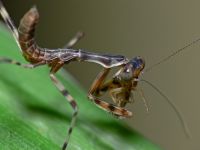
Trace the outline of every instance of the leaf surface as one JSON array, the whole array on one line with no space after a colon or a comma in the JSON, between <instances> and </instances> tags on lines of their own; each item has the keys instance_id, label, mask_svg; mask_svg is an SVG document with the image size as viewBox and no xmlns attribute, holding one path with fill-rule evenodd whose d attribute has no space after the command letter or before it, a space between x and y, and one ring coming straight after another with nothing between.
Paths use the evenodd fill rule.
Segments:
<instances>
[{"instance_id":1,"label":"leaf surface","mask_svg":"<svg viewBox=\"0 0 200 150\"><path fill-rule=\"evenodd\" d=\"M72 114L72 110L67 102L50 80L49 75L49 68L46 66L39 67L34 69L27 69L14 65L1 63L0 66L0 149L7 150L14 150L18 149L23 150L31 149L36 150L59 150L61 147L65 138L71 117ZM86 92L80 88L79 84L68 73L58 72L57 77L62 81L69 92L77 101L79 108L79 113L76 125L73 131L70 141L69 150L156 150L161 149L155 145L132 129L123 124L123 120L117 120L108 114L96 107L89 101L88 101ZM27 63L22 56L16 43L8 30L2 25L0 25L0 56L10 58L25 63Z\"/></svg>"}]
</instances>

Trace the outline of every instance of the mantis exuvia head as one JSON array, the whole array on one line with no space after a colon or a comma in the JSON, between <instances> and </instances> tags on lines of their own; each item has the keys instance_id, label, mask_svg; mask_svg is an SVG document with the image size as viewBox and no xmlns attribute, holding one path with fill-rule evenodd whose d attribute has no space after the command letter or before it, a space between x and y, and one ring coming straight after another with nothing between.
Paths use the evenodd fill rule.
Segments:
<instances>
[{"instance_id":1,"label":"mantis exuvia head","mask_svg":"<svg viewBox=\"0 0 200 150\"><path fill-rule=\"evenodd\" d=\"M135 57L128 61L115 75L115 77L120 79L121 82L127 82L128 85L128 82L137 81L145 66L145 62L143 58L139 56L138 56L136 57Z\"/></svg>"},{"instance_id":2,"label":"mantis exuvia head","mask_svg":"<svg viewBox=\"0 0 200 150\"><path fill-rule=\"evenodd\" d=\"M129 75L131 80L137 79L141 73L145 66L145 62L144 59L139 56L137 57L135 57L128 62L123 68L122 73L124 75L124 79Z\"/></svg>"},{"instance_id":3,"label":"mantis exuvia head","mask_svg":"<svg viewBox=\"0 0 200 150\"><path fill-rule=\"evenodd\" d=\"M144 59L142 57L138 56L139 57L135 57L127 61L114 76L111 81L108 89L111 96L116 105L120 107L124 107L128 102L132 102L133 100L133 91L137 90L136 89L137 83L139 79L138 79L141 74L143 69L144 69L145 65Z\"/></svg>"},{"instance_id":4,"label":"mantis exuvia head","mask_svg":"<svg viewBox=\"0 0 200 150\"><path fill-rule=\"evenodd\" d=\"M177 115L183 127L185 133L187 137L190 137L189 130L188 132L187 126L179 110L171 100L160 90L153 84L150 82L144 79L139 79L139 77L143 72L144 66L145 68L145 63L144 59L138 56L130 60L116 73L114 77L114 81L118 84L122 85L121 86L120 90L117 91L117 95L115 92L115 98L113 95L112 98L117 105L121 107L124 107L130 100L133 92L130 91L139 91L141 96L144 101L145 105L148 111L148 105L147 107L146 101L142 91L138 90L137 86L138 82L138 81L142 81L148 84L149 85L159 93L168 103L173 109ZM150 70L156 66L167 60L178 53L179 52L188 47L189 46L185 46L185 47L177 51L151 66L152 67L147 68L146 72ZM117 90L113 90L114 92Z\"/></svg>"}]
</instances>

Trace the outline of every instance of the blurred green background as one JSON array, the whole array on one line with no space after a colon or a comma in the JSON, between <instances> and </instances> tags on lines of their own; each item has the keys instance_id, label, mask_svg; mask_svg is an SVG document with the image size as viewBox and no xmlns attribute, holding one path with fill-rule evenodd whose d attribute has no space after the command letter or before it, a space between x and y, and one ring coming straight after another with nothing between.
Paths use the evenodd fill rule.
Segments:
<instances>
[{"instance_id":1,"label":"blurred green background","mask_svg":"<svg viewBox=\"0 0 200 150\"><path fill-rule=\"evenodd\" d=\"M149 1L139 0L109 0L111 1L103 0L60 0L56 1L38 0L3 0L4 3L17 26L20 19L27 10L33 5L37 5L40 13L40 21L36 32L36 36L38 44L43 47L54 48L62 47L77 31L84 31L86 35L75 47L89 50L90 51L102 53L121 54L131 58L138 55L145 58L147 67L153 64L162 58L170 54L174 51L184 46L188 43L200 37L200 2L196 0L172 0L168 1L160 0L153 0ZM200 134L199 128L200 126L200 120L198 116L200 112L199 90L200 76L199 66L200 62L199 55L199 43L189 48L183 52L149 72L144 74L143 78L156 84L181 110L190 130L192 135L192 139L187 139L184 134L176 115L159 94L155 92L152 88L143 83L139 85L144 91L148 101L151 105L149 114L146 113L140 97L136 94L136 100L134 104L131 104L127 107L132 110L134 114L133 118L124 121L159 145L164 149L173 150L181 149L183 150L190 149L195 150L200 148L199 144ZM87 91L101 67L95 64L74 62L67 66L67 70L72 73Z\"/></svg>"}]
</instances>

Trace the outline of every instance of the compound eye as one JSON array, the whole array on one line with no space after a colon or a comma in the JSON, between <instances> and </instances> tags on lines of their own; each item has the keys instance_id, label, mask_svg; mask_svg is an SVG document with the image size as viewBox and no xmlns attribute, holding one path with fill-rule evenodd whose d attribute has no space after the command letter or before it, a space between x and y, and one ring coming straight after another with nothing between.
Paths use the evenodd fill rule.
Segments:
<instances>
[{"instance_id":1,"label":"compound eye","mask_svg":"<svg viewBox=\"0 0 200 150\"><path fill-rule=\"evenodd\" d=\"M137 57L135 63L137 69L143 70L145 65L145 64L144 60L140 57Z\"/></svg>"}]
</instances>

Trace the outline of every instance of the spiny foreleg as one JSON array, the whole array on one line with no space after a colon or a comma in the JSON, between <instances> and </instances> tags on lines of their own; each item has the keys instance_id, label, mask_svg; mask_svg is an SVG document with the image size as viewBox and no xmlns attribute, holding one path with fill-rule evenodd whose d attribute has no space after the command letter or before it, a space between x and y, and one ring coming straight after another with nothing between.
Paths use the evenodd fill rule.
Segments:
<instances>
[{"instance_id":1,"label":"spiny foreleg","mask_svg":"<svg viewBox=\"0 0 200 150\"><path fill-rule=\"evenodd\" d=\"M110 70L111 69L105 68L104 67L103 71L101 71L94 81L90 89L88 94L88 98L96 105L100 108L116 116L117 117L130 117L132 116L132 112L129 111L123 108L115 106L115 105L108 103L96 97L96 93L99 93L99 91L104 82L106 77L108 74Z\"/></svg>"}]
</instances>

